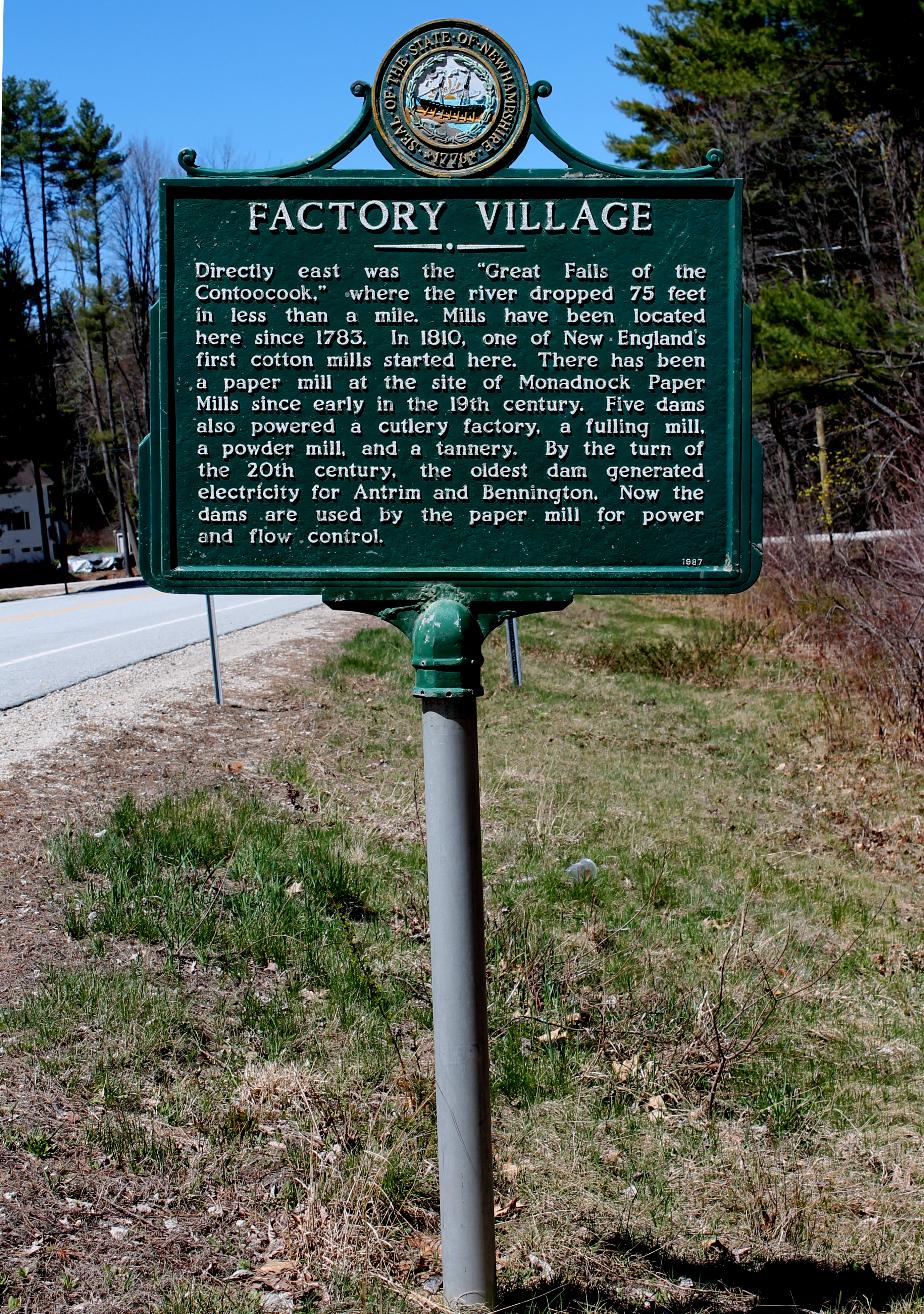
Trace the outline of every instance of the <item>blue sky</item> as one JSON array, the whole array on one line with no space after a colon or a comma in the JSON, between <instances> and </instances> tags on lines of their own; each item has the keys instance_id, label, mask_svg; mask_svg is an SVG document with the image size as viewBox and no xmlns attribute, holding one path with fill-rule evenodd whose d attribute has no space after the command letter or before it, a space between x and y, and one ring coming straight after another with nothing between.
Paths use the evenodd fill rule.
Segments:
<instances>
[{"instance_id":1,"label":"blue sky","mask_svg":"<svg viewBox=\"0 0 924 1314\"><path fill-rule=\"evenodd\" d=\"M287 163L326 148L352 123L358 107L348 88L357 77L370 82L385 51L403 32L420 23L449 16L467 18L491 26L519 54L531 82L543 77L553 83L554 93L542 106L556 130L580 149L600 158L606 131L628 132L632 126L611 107L614 98L645 94L608 64L622 25L648 28L647 1L513 0L445 7L402 0L387 4L370 0L268 0L245 3L241 0L140 0L5 0L3 74L47 79L72 111L85 95L122 134L124 143L147 135L172 161L181 147L194 146L201 164L226 163L221 157L230 146L237 168ZM385 167L369 143L352 158L358 166ZM539 166L550 161L533 145L518 163Z\"/></svg>"}]
</instances>

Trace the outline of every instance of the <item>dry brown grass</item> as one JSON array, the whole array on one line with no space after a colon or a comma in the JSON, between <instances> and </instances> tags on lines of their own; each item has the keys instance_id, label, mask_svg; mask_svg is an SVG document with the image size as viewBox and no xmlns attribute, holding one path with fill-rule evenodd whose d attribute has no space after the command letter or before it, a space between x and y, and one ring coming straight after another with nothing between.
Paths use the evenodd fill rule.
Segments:
<instances>
[{"instance_id":1,"label":"dry brown grass","mask_svg":"<svg viewBox=\"0 0 924 1314\"><path fill-rule=\"evenodd\" d=\"M721 605L599 600L523 624L527 688L518 694L505 685L502 646L492 642L481 711L500 1282L504 1303L532 1309L734 1312L766 1308L834 1309L919 1314L913 1283L924 1267L920 1098L924 929L919 768L872 745L832 736L801 648L765 637L748 647L722 687L697 668L691 636L715 632ZM7 1016L2 1155L20 1184L2 1222L9 1242L5 1295L57 1313L88 1297L101 1312L247 1310L248 1291L346 1311L437 1307L439 1258L418 723L402 646L385 629L365 632L321 678L290 675L262 697L258 719L237 708L223 724L165 724L162 739L179 748L192 782L275 821L293 847L316 829L368 890L369 913L346 914L351 972L342 976L305 953L229 971L207 942L139 942L113 932L64 943L68 977L35 947L34 1005ZM595 668L577 651L602 642L636 648L654 635L693 653L681 678ZM149 801L185 789L178 767L167 781L141 774L142 745L130 746L111 784ZM69 883L44 864L43 924L63 926L66 898L85 897L85 876ZM572 882L565 868L586 853L599 867L594 881ZM237 871L227 890L260 889L262 879ZM87 820L91 833L112 824L106 808Z\"/></svg>"}]
</instances>

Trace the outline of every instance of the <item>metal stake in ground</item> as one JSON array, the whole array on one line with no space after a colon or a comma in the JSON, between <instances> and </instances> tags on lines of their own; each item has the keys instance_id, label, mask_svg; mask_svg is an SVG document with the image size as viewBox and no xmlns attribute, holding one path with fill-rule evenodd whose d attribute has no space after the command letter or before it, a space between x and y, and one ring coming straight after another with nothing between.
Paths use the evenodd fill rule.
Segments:
<instances>
[{"instance_id":1,"label":"metal stake in ground","mask_svg":"<svg viewBox=\"0 0 924 1314\"><path fill-rule=\"evenodd\" d=\"M218 636L213 595L205 595L207 619L208 624L215 699L218 706L223 706L223 691L218 644Z\"/></svg>"},{"instance_id":2,"label":"metal stake in ground","mask_svg":"<svg viewBox=\"0 0 924 1314\"><path fill-rule=\"evenodd\" d=\"M518 622L516 616L506 618L506 628L509 665L512 683L519 688L523 685L521 647L520 643Z\"/></svg>"},{"instance_id":3,"label":"metal stake in ground","mask_svg":"<svg viewBox=\"0 0 924 1314\"><path fill-rule=\"evenodd\" d=\"M438 1138L443 1292L449 1304L494 1306L496 1277L491 1138L476 701L472 694L456 698L429 698L423 701L423 736Z\"/></svg>"}]
</instances>

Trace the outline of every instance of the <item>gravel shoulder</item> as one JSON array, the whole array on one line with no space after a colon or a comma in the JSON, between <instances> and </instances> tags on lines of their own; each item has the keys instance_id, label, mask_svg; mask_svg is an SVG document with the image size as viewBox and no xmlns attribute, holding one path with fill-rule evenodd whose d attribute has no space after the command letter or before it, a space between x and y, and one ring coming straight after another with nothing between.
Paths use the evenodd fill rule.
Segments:
<instances>
[{"instance_id":1,"label":"gravel shoulder","mask_svg":"<svg viewBox=\"0 0 924 1314\"><path fill-rule=\"evenodd\" d=\"M0 781L41 767L43 757L87 736L96 741L134 729L152 715L161 720L167 708L215 708L209 645L204 641L89 680L13 708L0 711ZM299 663L312 663L318 651L326 658L331 644L353 631L356 619L321 606L222 636L220 652L225 704L252 699L270 678L282 674L297 675Z\"/></svg>"}]
</instances>

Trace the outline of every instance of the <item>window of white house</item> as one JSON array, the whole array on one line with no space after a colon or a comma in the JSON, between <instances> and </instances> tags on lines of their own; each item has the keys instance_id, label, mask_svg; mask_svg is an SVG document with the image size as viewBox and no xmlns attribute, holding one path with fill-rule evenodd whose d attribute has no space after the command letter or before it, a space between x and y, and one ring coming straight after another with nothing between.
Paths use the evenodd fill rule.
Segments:
<instances>
[{"instance_id":1,"label":"window of white house","mask_svg":"<svg viewBox=\"0 0 924 1314\"><path fill-rule=\"evenodd\" d=\"M0 528L11 531L18 530L28 530L31 524L30 515L27 511L12 509L0 509Z\"/></svg>"}]
</instances>

